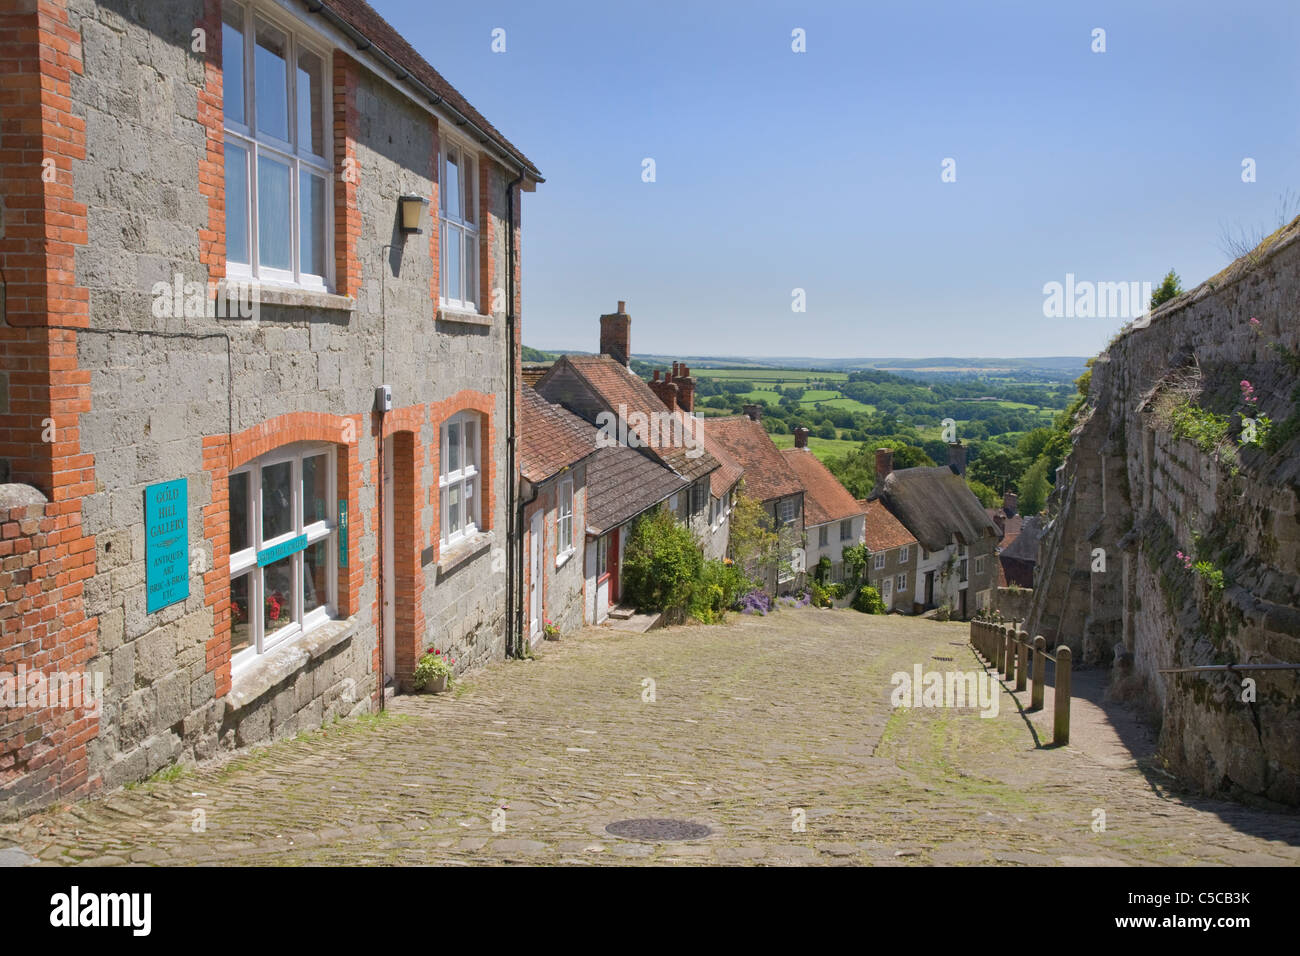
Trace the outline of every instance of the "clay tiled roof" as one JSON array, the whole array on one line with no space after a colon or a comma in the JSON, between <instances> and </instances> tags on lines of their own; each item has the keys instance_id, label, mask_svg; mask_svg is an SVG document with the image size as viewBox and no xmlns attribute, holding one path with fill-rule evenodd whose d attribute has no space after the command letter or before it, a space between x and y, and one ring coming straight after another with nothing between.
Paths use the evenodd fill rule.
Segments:
<instances>
[{"instance_id":1,"label":"clay tiled roof","mask_svg":"<svg viewBox=\"0 0 1300 956\"><path fill-rule=\"evenodd\" d=\"M947 466L911 468L893 471L882 481L878 481L869 501L883 501L888 509L917 539L929 551L940 551L950 543L955 533L966 546L974 546L984 537L996 541L999 537L998 531L977 498L963 479Z\"/></svg>"},{"instance_id":2,"label":"clay tiled roof","mask_svg":"<svg viewBox=\"0 0 1300 956\"><path fill-rule=\"evenodd\" d=\"M591 425L559 406L548 402L525 384L521 389L520 470L523 477L532 482L539 482L595 453L596 431Z\"/></svg>"},{"instance_id":3,"label":"clay tiled roof","mask_svg":"<svg viewBox=\"0 0 1300 956\"><path fill-rule=\"evenodd\" d=\"M453 109L477 126L501 149L523 162L535 179L542 179L539 169L497 130L446 80L365 0L322 0L320 6L332 12L384 54L396 62L422 84L430 89Z\"/></svg>"},{"instance_id":4,"label":"clay tiled roof","mask_svg":"<svg viewBox=\"0 0 1300 956\"><path fill-rule=\"evenodd\" d=\"M706 450L718 461L720 467L710 475L710 490L712 497L721 499L733 488L743 475L744 468L713 438L708 426L702 426L703 439Z\"/></svg>"},{"instance_id":5,"label":"clay tiled roof","mask_svg":"<svg viewBox=\"0 0 1300 956\"><path fill-rule=\"evenodd\" d=\"M1037 516L1030 516L1025 518L1015 539L1008 543L1004 540L1001 554L1006 557L1026 561L1033 565L1037 560L1040 540L1045 532L1042 519Z\"/></svg>"},{"instance_id":6,"label":"clay tiled roof","mask_svg":"<svg viewBox=\"0 0 1300 956\"><path fill-rule=\"evenodd\" d=\"M907 545L916 545L916 539L889 510L877 501L867 501L866 506L865 533L865 543L869 551L873 553L890 550Z\"/></svg>"},{"instance_id":7,"label":"clay tiled roof","mask_svg":"<svg viewBox=\"0 0 1300 956\"><path fill-rule=\"evenodd\" d=\"M707 435L706 442L712 441L721 446L724 452L743 468L746 494L763 502L802 492L804 486L770 438L761 424L745 416L729 416L702 420L702 427Z\"/></svg>"},{"instance_id":8,"label":"clay tiled roof","mask_svg":"<svg viewBox=\"0 0 1300 956\"><path fill-rule=\"evenodd\" d=\"M1025 520L1024 516L1019 514L1007 516L1002 508L987 508L986 511L996 526L1001 518L1003 528L1001 538L999 542L999 548L1006 549L1013 543L1021 532L1022 526Z\"/></svg>"},{"instance_id":9,"label":"clay tiled roof","mask_svg":"<svg viewBox=\"0 0 1300 956\"><path fill-rule=\"evenodd\" d=\"M806 448L792 448L781 451L783 456L801 481L805 492L804 502L805 526L819 525L860 515L866 511L820 460Z\"/></svg>"},{"instance_id":10,"label":"clay tiled roof","mask_svg":"<svg viewBox=\"0 0 1300 956\"><path fill-rule=\"evenodd\" d=\"M590 461L587 472L587 527L590 532L601 534L624 523L639 514L653 507L674 493L688 489L691 484L640 451L621 445L601 447Z\"/></svg>"},{"instance_id":11,"label":"clay tiled roof","mask_svg":"<svg viewBox=\"0 0 1300 956\"><path fill-rule=\"evenodd\" d=\"M521 373L523 384L534 387L550 368L550 363L545 364L523 364L521 368Z\"/></svg>"},{"instance_id":12,"label":"clay tiled roof","mask_svg":"<svg viewBox=\"0 0 1300 956\"><path fill-rule=\"evenodd\" d=\"M680 410L671 413L646 382L610 356L566 355L558 358L552 370L565 366L574 370L599 398L608 411L631 417L635 414L646 416L646 420L661 421L664 415L673 414L682 424L682 428L656 428L657 435L651 433L635 419L628 424L646 448L666 466L691 482L717 469L720 463L695 438L703 428L698 421Z\"/></svg>"}]
</instances>

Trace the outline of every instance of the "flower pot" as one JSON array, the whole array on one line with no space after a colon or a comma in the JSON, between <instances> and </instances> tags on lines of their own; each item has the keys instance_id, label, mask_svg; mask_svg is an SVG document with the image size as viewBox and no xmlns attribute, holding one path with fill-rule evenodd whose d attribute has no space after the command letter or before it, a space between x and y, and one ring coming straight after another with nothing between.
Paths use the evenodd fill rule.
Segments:
<instances>
[{"instance_id":1,"label":"flower pot","mask_svg":"<svg viewBox=\"0 0 1300 956\"><path fill-rule=\"evenodd\" d=\"M432 678L418 691L419 693L432 694L437 694L446 690L447 684L447 678L445 675Z\"/></svg>"}]
</instances>

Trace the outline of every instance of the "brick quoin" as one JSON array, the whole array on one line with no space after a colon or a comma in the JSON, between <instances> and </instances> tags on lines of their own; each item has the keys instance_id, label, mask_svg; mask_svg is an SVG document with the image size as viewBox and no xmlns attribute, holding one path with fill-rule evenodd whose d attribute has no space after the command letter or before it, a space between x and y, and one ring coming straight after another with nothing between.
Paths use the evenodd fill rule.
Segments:
<instances>
[{"instance_id":1,"label":"brick quoin","mask_svg":"<svg viewBox=\"0 0 1300 956\"><path fill-rule=\"evenodd\" d=\"M208 203L208 226L199 230L199 258L208 267L209 281L224 279L226 274L226 230L223 111L223 33L221 0L204 0L203 16L197 26L205 31L206 57L204 65L205 83L198 93L198 119L206 134L206 154L198 163L199 191Z\"/></svg>"},{"instance_id":2,"label":"brick quoin","mask_svg":"<svg viewBox=\"0 0 1300 956\"><path fill-rule=\"evenodd\" d=\"M421 518L420 492L423 455L421 429L428 420L427 405L420 404L394 410L383 417L383 434L385 449L393 456L394 476L393 488L394 580L394 677L399 686L409 687L423 645L425 624L423 611L424 579L421 563L422 538L420 534ZM373 527L382 528L377 520Z\"/></svg>"},{"instance_id":3,"label":"brick quoin","mask_svg":"<svg viewBox=\"0 0 1300 956\"><path fill-rule=\"evenodd\" d=\"M231 623L229 559L230 555L229 472L277 448L297 442L321 442L335 445L337 464L337 496L348 501L349 523L360 514L361 470L358 441L363 416L341 416L312 412L294 412L279 416L233 435L206 436L203 440L203 467L211 476L212 502L203 508L203 535L212 546L213 568L203 575L205 603L213 611L213 633L206 645L206 671L216 675L216 698L224 697L231 689L230 627ZM338 568L338 614L345 618L358 612L364 575L360 560L361 531L354 524L348 531L348 566Z\"/></svg>"},{"instance_id":4,"label":"brick quoin","mask_svg":"<svg viewBox=\"0 0 1300 956\"><path fill-rule=\"evenodd\" d=\"M335 237L335 284L338 295L353 296L358 294L362 279L362 270L358 250L362 227L358 196L361 172L355 153L360 125L356 94L360 66L342 51L336 50L333 57L334 110L333 129L335 169L334 193Z\"/></svg>"},{"instance_id":5,"label":"brick quoin","mask_svg":"<svg viewBox=\"0 0 1300 956\"><path fill-rule=\"evenodd\" d=\"M80 34L70 26L66 0L44 0L0 6L0 110L4 135L0 142L0 191L5 203L5 228L0 247L6 324L0 328L0 369L8 380L9 409L0 416L0 457L10 461L12 481L31 484L46 494L49 503L0 511L0 666L12 676L22 664L30 671L83 674L98 649L98 621L84 614L83 583L95 573L95 539L82 531L80 498L94 490L94 460L80 450L79 415L90 410L90 374L77 369L77 329L89 325L88 290L76 285L76 250L87 243L85 205L74 200L73 163L85 159L85 121L71 112L71 77L83 71ZM0 813L12 799L29 806L86 796L102 783L89 775L87 746L99 733L99 711L48 706L41 710L0 708Z\"/></svg>"}]
</instances>

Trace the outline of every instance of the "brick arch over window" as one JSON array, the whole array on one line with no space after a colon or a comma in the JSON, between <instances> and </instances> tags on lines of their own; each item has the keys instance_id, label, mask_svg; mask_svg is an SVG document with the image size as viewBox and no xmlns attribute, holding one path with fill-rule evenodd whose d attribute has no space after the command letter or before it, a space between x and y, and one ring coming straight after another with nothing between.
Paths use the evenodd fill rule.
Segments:
<instances>
[{"instance_id":1,"label":"brick arch over window","mask_svg":"<svg viewBox=\"0 0 1300 956\"><path fill-rule=\"evenodd\" d=\"M431 484L429 500L434 510L434 520L430 535L430 544L436 556L440 554L442 516L440 512L440 492L437 478L441 473L441 442L439 438L442 426L451 416L468 411L478 412L480 419L480 530L485 531L494 528L495 482L498 464L495 458L496 439L495 424L495 395L472 390L462 390L449 398L429 405L429 420L433 428L434 439L430 454L435 479Z\"/></svg>"},{"instance_id":2,"label":"brick arch over window","mask_svg":"<svg viewBox=\"0 0 1300 956\"><path fill-rule=\"evenodd\" d=\"M203 508L204 538L211 545L212 567L204 575L205 606L213 608L213 633L206 646L206 671L216 674L216 697L227 695L231 685L230 629L231 625L229 564L230 554L229 472L282 446L299 442L322 442L336 446L336 485L338 497L346 501L350 525L359 512L361 473L358 439L362 425L362 416L339 416L322 413L296 412L282 415L235 434L210 436L203 439L203 463L211 482L211 503ZM360 565L360 533L348 533L348 567L338 567L338 612L341 618L358 613L363 575Z\"/></svg>"}]
</instances>

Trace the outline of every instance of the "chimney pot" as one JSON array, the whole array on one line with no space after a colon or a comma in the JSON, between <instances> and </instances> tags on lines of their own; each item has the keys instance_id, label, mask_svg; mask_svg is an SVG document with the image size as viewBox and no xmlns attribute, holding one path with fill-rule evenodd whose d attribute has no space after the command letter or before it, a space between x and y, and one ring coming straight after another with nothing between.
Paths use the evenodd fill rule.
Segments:
<instances>
[{"instance_id":1,"label":"chimney pot","mask_svg":"<svg viewBox=\"0 0 1300 956\"><path fill-rule=\"evenodd\" d=\"M1017 515L1018 497L1017 493L1008 491L1004 493L1004 499L1003 512L1008 518Z\"/></svg>"},{"instance_id":2,"label":"chimney pot","mask_svg":"<svg viewBox=\"0 0 1300 956\"><path fill-rule=\"evenodd\" d=\"M656 368L653 372L653 377L652 381L656 383L660 381L660 370Z\"/></svg>"},{"instance_id":3,"label":"chimney pot","mask_svg":"<svg viewBox=\"0 0 1300 956\"><path fill-rule=\"evenodd\" d=\"M762 412L762 405L758 403L752 404L744 404L743 409L744 413L747 417L756 422L761 420Z\"/></svg>"},{"instance_id":4,"label":"chimney pot","mask_svg":"<svg viewBox=\"0 0 1300 956\"><path fill-rule=\"evenodd\" d=\"M626 314L626 305L625 300L618 300L617 307L617 314Z\"/></svg>"},{"instance_id":5,"label":"chimney pot","mask_svg":"<svg viewBox=\"0 0 1300 956\"><path fill-rule=\"evenodd\" d=\"M810 433L808 428L801 426L794 429L794 448L807 448L807 440Z\"/></svg>"},{"instance_id":6,"label":"chimney pot","mask_svg":"<svg viewBox=\"0 0 1300 956\"><path fill-rule=\"evenodd\" d=\"M893 449L889 448L877 448L876 453L875 466L876 478L878 482L882 480L893 472Z\"/></svg>"},{"instance_id":7,"label":"chimney pot","mask_svg":"<svg viewBox=\"0 0 1300 956\"><path fill-rule=\"evenodd\" d=\"M678 386L674 383L669 381L662 384L659 393L661 399L670 412L677 409L677 400Z\"/></svg>"}]
</instances>

